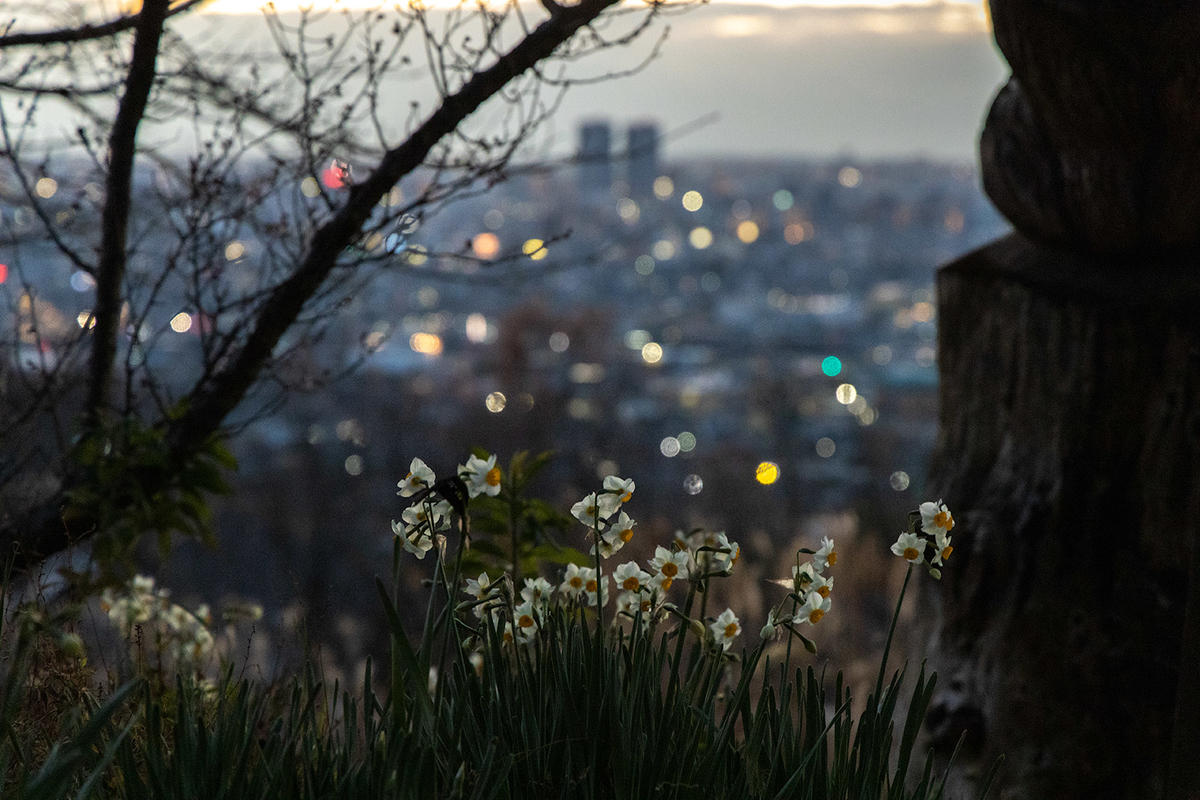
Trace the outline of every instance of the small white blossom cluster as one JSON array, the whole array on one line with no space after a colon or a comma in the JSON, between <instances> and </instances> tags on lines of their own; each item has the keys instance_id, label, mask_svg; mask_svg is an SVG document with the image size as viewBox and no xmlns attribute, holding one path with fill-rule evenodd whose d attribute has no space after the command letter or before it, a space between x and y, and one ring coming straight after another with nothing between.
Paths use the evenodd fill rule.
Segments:
<instances>
[{"instance_id":1,"label":"small white blossom cluster","mask_svg":"<svg viewBox=\"0 0 1200 800\"><path fill-rule=\"evenodd\" d=\"M812 559L793 567L792 574L793 591L800 598L800 604L791 620L794 625L806 624L817 625L831 608L831 596L834 578L825 574L828 569L837 563L838 557L833 540L828 537L823 537L821 547L812 555ZM772 624L769 617L768 625Z\"/></svg>"},{"instance_id":2,"label":"small white blossom cluster","mask_svg":"<svg viewBox=\"0 0 1200 800\"><path fill-rule=\"evenodd\" d=\"M152 577L137 575L127 583L123 592L119 593L110 588L104 590L101 596L101 606L126 639L132 639L139 630L153 637L158 650L167 652L180 664L198 665L213 651L214 639L209 629L212 619L207 605L201 605L193 612L169 601L169 590L156 588Z\"/></svg>"},{"instance_id":3,"label":"small white blossom cluster","mask_svg":"<svg viewBox=\"0 0 1200 800\"><path fill-rule=\"evenodd\" d=\"M450 527L451 504L444 499L434 499L427 495L419 502L402 511L401 522L393 520L391 525L394 535L401 539L405 550L422 560L434 544L436 534ZM465 465L458 465L457 474L464 482L469 498L485 495L494 497L500 493L502 473L496 462L496 455L483 459L471 455ZM431 488L436 481L436 474L419 457L411 461L409 473L398 484L398 496L409 497Z\"/></svg>"},{"instance_id":4,"label":"small white blossom cluster","mask_svg":"<svg viewBox=\"0 0 1200 800\"><path fill-rule=\"evenodd\" d=\"M609 558L632 539L635 522L620 508L630 500L635 489L634 481L608 475L603 482L603 491L599 493L593 492L572 507L570 514L591 530L595 539L591 553L595 555L598 547L601 557Z\"/></svg>"},{"instance_id":5,"label":"small white blossom cluster","mask_svg":"<svg viewBox=\"0 0 1200 800\"><path fill-rule=\"evenodd\" d=\"M890 547L892 552L912 564L927 565L930 575L937 579L941 577L940 567L948 560L953 551L950 533L954 526L953 515L940 499L936 502L925 502L920 505L919 510L921 533L915 532L910 524L910 530L901 533L896 542ZM932 547L932 554L927 557L926 551Z\"/></svg>"}]
</instances>

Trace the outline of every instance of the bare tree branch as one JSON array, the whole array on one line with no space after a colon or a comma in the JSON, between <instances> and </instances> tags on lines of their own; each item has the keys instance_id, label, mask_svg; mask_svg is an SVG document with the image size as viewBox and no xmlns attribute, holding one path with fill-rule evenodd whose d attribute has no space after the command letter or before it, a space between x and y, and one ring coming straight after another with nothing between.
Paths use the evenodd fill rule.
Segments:
<instances>
[{"instance_id":1,"label":"bare tree branch","mask_svg":"<svg viewBox=\"0 0 1200 800\"><path fill-rule=\"evenodd\" d=\"M122 301L121 289L127 258L126 247L138 126L143 119L155 76L155 67L170 0L146 0L138 17L134 46L125 89L109 140L109 169L106 200L101 221L102 234L99 261L96 271L97 291L87 407L93 415L108 408Z\"/></svg>"},{"instance_id":2,"label":"bare tree branch","mask_svg":"<svg viewBox=\"0 0 1200 800\"><path fill-rule=\"evenodd\" d=\"M9 34L0 36L0 49L22 46L44 46L58 44L67 44L106 38L137 27L148 10L144 6L141 12L124 16L103 24L86 24L73 28L48 30L39 32ZM187 0L167 10L166 17L172 17L191 10L209 0Z\"/></svg>"}]
</instances>

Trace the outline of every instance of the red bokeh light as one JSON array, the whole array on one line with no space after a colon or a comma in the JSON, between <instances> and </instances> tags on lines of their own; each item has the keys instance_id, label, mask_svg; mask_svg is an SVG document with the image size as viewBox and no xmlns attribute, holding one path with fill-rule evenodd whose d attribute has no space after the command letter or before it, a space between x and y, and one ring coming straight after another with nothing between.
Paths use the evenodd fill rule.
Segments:
<instances>
[{"instance_id":1,"label":"red bokeh light","mask_svg":"<svg viewBox=\"0 0 1200 800\"><path fill-rule=\"evenodd\" d=\"M335 158L321 173L321 180L325 187L331 189L340 189L346 187L349 182L351 171L350 165L346 162Z\"/></svg>"},{"instance_id":2,"label":"red bokeh light","mask_svg":"<svg viewBox=\"0 0 1200 800\"><path fill-rule=\"evenodd\" d=\"M6 282L8 274L8 268L6 264L0 263L0 285Z\"/></svg>"}]
</instances>

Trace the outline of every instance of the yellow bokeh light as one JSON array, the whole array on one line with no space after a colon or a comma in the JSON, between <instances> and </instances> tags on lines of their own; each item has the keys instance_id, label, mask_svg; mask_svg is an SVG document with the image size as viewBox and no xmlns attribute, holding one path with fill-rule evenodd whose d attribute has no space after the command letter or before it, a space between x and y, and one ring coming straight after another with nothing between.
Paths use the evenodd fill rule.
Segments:
<instances>
[{"instance_id":1,"label":"yellow bokeh light","mask_svg":"<svg viewBox=\"0 0 1200 800\"><path fill-rule=\"evenodd\" d=\"M694 212L699 210L703 204L703 197L698 191L692 190L685 193L682 198L682 205L687 211Z\"/></svg>"},{"instance_id":2,"label":"yellow bokeh light","mask_svg":"<svg viewBox=\"0 0 1200 800\"><path fill-rule=\"evenodd\" d=\"M767 485L773 484L778 480L779 474L779 468L777 464L768 461L764 461L759 464L756 469L755 478L760 484Z\"/></svg>"},{"instance_id":3,"label":"yellow bokeh light","mask_svg":"<svg viewBox=\"0 0 1200 800\"><path fill-rule=\"evenodd\" d=\"M698 226L691 231L689 235L689 243L696 249L704 249L710 246L713 241L713 234L709 228L702 226Z\"/></svg>"},{"instance_id":4,"label":"yellow bokeh light","mask_svg":"<svg viewBox=\"0 0 1200 800\"><path fill-rule=\"evenodd\" d=\"M53 197L57 191L58 185L56 181L51 178L45 177L38 180L35 186L36 193L41 197L47 199Z\"/></svg>"},{"instance_id":5,"label":"yellow bokeh light","mask_svg":"<svg viewBox=\"0 0 1200 800\"><path fill-rule=\"evenodd\" d=\"M505 408L507 400L504 394L498 391L494 391L488 395L485 401L486 408L493 413L499 413Z\"/></svg>"},{"instance_id":6,"label":"yellow bokeh light","mask_svg":"<svg viewBox=\"0 0 1200 800\"><path fill-rule=\"evenodd\" d=\"M653 189L655 196L661 200L665 200L671 197L674 191L674 184L672 179L668 176L663 175L656 178L653 184Z\"/></svg>"},{"instance_id":7,"label":"yellow bokeh light","mask_svg":"<svg viewBox=\"0 0 1200 800\"><path fill-rule=\"evenodd\" d=\"M420 266L424 264L428 261L427 249L420 245L412 245L404 254L405 259L411 266Z\"/></svg>"},{"instance_id":8,"label":"yellow bokeh light","mask_svg":"<svg viewBox=\"0 0 1200 800\"><path fill-rule=\"evenodd\" d=\"M96 322L95 318L91 311L82 311L77 316L77 322L80 327L89 329L95 326Z\"/></svg>"},{"instance_id":9,"label":"yellow bokeh light","mask_svg":"<svg viewBox=\"0 0 1200 800\"><path fill-rule=\"evenodd\" d=\"M540 260L548 256L548 252L544 240L534 238L526 241L522 247L523 253L528 256L533 260Z\"/></svg>"},{"instance_id":10,"label":"yellow bokeh light","mask_svg":"<svg viewBox=\"0 0 1200 800\"><path fill-rule=\"evenodd\" d=\"M917 322L928 322L934 317L934 309L931 303L922 301L915 303L910 312L913 320Z\"/></svg>"},{"instance_id":11,"label":"yellow bokeh light","mask_svg":"<svg viewBox=\"0 0 1200 800\"><path fill-rule=\"evenodd\" d=\"M736 233L740 241L747 244L754 242L759 236L760 231L758 225L754 222L750 220L744 220L737 227Z\"/></svg>"},{"instance_id":12,"label":"yellow bokeh light","mask_svg":"<svg viewBox=\"0 0 1200 800\"><path fill-rule=\"evenodd\" d=\"M419 332L413 334L410 338L410 348L416 352L434 356L440 355L443 350L443 344L441 338L434 334Z\"/></svg>"},{"instance_id":13,"label":"yellow bokeh light","mask_svg":"<svg viewBox=\"0 0 1200 800\"><path fill-rule=\"evenodd\" d=\"M233 241L228 243L225 249L224 254L228 261L235 261L243 256L245 252L245 247L240 241Z\"/></svg>"},{"instance_id":14,"label":"yellow bokeh light","mask_svg":"<svg viewBox=\"0 0 1200 800\"><path fill-rule=\"evenodd\" d=\"M175 332L181 333L189 331L193 321L191 315L185 312L180 312L171 319L170 326Z\"/></svg>"},{"instance_id":15,"label":"yellow bokeh light","mask_svg":"<svg viewBox=\"0 0 1200 800\"><path fill-rule=\"evenodd\" d=\"M663 349L658 343L652 342L647 342L641 349L641 356L646 363L653 364L660 362L663 355Z\"/></svg>"},{"instance_id":16,"label":"yellow bokeh light","mask_svg":"<svg viewBox=\"0 0 1200 800\"><path fill-rule=\"evenodd\" d=\"M474 237L472 241L472 250L477 257L485 259L492 259L497 255L500 249L500 240L494 233L486 232Z\"/></svg>"},{"instance_id":17,"label":"yellow bokeh light","mask_svg":"<svg viewBox=\"0 0 1200 800\"><path fill-rule=\"evenodd\" d=\"M315 177L310 176L303 179L300 185L300 188L303 195L310 198L317 197L320 193L320 186Z\"/></svg>"},{"instance_id":18,"label":"yellow bokeh light","mask_svg":"<svg viewBox=\"0 0 1200 800\"><path fill-rule=\"evenodd\" d=\"M835 394L838 402L844 405L848 405L854 402L858 396L856 387L848 383L843 383L837 387Z\"/></svg>"}]
</instances>

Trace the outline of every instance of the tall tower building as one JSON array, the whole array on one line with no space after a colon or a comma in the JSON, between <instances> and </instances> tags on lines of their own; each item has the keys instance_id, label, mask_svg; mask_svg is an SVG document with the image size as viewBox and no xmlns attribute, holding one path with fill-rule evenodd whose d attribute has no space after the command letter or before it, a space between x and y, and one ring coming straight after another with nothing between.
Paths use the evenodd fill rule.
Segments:
<instances>
[{"instance_id":1,"label":"tall tower building","mask_svg":"<svg viewBox=\"0 0 1200 800\"><path fill-rule=\"evenodd\" d=\"M580 187L586 190L609 191L612 183L611 152L612 136L610 123L602 120L585 122L580 128L579 167L579 179Z\"/></svg>"},{"instance_id":2,"label":"tall tower building","mask_svg":"<svg viewBox=\"0 0 1200 800\"><path fill-rule=\"evenodd\" d=\"M628 133L628 147L629 155L627 173L631 194L649 195L652 190L654 181L659 174L658 157L659 131L657 125L652 123L631 124Z\"/></svg>"}]
</instances>

